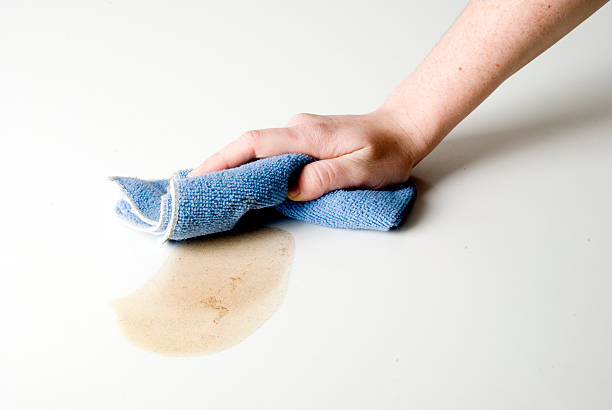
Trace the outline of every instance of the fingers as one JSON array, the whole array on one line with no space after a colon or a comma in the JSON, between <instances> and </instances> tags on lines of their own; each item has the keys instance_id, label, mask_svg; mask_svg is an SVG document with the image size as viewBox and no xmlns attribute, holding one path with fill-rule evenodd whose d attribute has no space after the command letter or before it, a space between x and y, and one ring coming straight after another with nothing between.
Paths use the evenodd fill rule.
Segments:
<instances>
[{"instance_id":1,"label":"fingers","mask_svg":"<svg viewBox=\"0 0 612 410\"><path fill-rule=\"evenodd\" d=\"M288 191L288 198L294 201L307 201L315 199L333 190L341 188L363 186L367 180L368 175L367 171L361 162L356 157L355 152L341 157L313 162L305 166L302 170L295 185Z\"/></svg>"},{"instance_id":2,"label":"fingers","mask_svg":"<svg viewBox=\"0 0 612 410\"><path fill-rule=\"evenodd\" d=\"M249 131L233 142L228 145L218 152L207 159L199 166L190 172L188 176L191 177L201 175L207 173L235 167L243 164L254 158L260 158L294 152L300 152L309 153L310 149L303 138L292 128L271 128L269 129L257 130Z\"/></svg>"},{"instance_id":3,"label":"fingers","mask_svg":"<svg viewBox=\"0 0 612 410\"><path fill-rule=\"evenodd\" d=\"M221 151L214 154L201 163L198 167L194 168L188 175L188 177L195 177L206 173L230 168L246 162L253 158L252 147L239 143L239 139L225 146Z\"/></svg>"}]
</instances>

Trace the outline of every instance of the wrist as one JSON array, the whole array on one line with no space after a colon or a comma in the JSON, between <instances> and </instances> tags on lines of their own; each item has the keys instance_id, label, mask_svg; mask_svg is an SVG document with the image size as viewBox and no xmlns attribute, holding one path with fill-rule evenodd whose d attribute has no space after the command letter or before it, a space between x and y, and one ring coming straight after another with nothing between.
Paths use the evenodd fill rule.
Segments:
<instances>
[{"instance_id":1,"label":"wrist","mask_svg":"<svg viewBox=\"0 0 612 410\"><path fill-rule=\"evenodd\" d=\"M413 86L409 77L401 86L394 90L384 102L380 109L387 112L400 125L410 131L416 133L422 144L430 151L452 130L457 123L449 111L449 103L444 101L444 99L425 90L423 86Z\"/></svg>"},{"instance_id":2,"label":"wrist","mask_svg":"<svg viewBox=\"0 0 612 410\"><path fill-rule=\"evenodd\" d=\"M449 132L441 115L437 112L424 110L423 107L413 103L402 96L392 94L373 114L377 115L387 126L392 128L408 145L413 157L415 165L419 162L434 149L437 145Z\"/></svg>"}]
</instances>

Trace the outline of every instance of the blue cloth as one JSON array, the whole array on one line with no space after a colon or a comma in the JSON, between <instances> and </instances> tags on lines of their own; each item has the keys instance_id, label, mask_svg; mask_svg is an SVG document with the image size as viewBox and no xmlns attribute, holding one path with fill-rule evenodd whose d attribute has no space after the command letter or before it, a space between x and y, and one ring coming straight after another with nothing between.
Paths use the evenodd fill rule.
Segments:
<instances>
[{"instance_id":1,"label":"blue cloth","mask_svg":"<svg viewBox=\"0 0 612 410\"><path fill-rule=\"evenodd\" d=\"M248 163L239 167L190 178L186 176L190 170L179 171L168 180L149 181L128 177L110 177L123 191L124 197L117 203L116 210L118 216L135 228L159 235L163 235L164 239L179 240L231 230L244 215L254 210L273 207L285 216L312 223L337 228L386 230L399 225L415 199L416 191L414 184L410 182L391 190L336 190L310 202L295 202L285 199L292 174L314 159L304 154L285 154Z\"/></svg>"}]
</instances>

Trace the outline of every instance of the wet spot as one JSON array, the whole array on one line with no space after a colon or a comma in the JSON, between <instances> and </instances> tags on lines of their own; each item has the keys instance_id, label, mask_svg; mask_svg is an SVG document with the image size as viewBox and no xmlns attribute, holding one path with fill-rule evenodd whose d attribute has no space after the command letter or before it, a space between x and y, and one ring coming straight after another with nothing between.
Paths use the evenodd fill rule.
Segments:
<instances>
[{"instance_id":1,"label":"wet spot","mask_svg":"<svg viewBox=\"0 0 612 410\"><path fill-rule=\"evenodd\" d=\"M294 241L288 232L273 228L261 228L253 231L188 241L174 245L170 256L152 279L132 294L114 302L119 325L126 338L139 347L163 355L188 355L212 353L225 349L242 341L264 323L280 306L286 290L290 265L293 257Z\"/></svg>"}]
</instances>

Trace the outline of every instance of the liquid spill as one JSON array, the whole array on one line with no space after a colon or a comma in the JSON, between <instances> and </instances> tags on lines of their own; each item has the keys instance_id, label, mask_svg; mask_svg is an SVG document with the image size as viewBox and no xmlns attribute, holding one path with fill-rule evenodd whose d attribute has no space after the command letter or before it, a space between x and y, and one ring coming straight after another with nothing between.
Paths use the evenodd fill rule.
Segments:
<instances>
[{"instance_id":1,"label":"liquid spill","mask_svg":"<svg viewBox=\"0 0 612 410\"><path fill-rule=\"evenodd\" d=\"M242 341L264 323L280 306L286 290L290 265L293 258L294 240L288 232L274 228L261 228L250 232L230 234L212 238L192 240L176 245L168 258L154 277L141 288L130 295L114 302L120 328L127 339L137 346L156 353L167 355L189 355L213 353L225 349Z\"/></svg>"}]
</instances>

